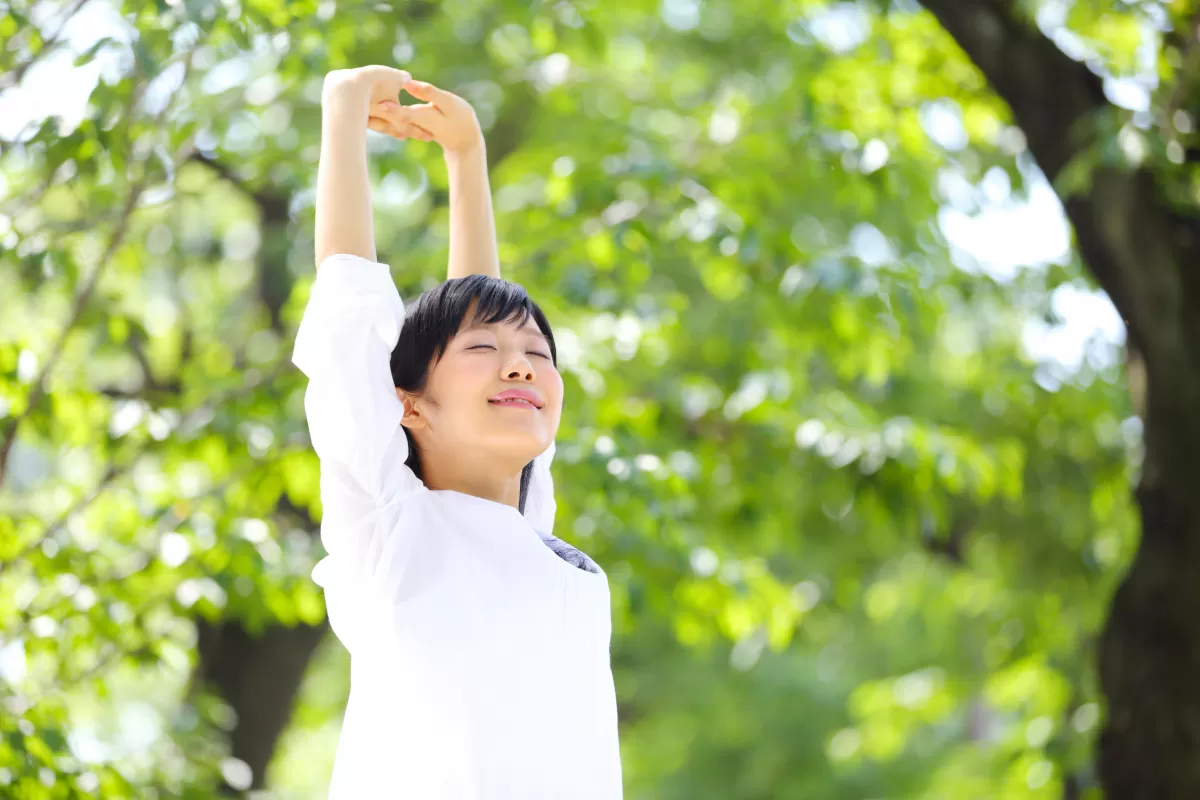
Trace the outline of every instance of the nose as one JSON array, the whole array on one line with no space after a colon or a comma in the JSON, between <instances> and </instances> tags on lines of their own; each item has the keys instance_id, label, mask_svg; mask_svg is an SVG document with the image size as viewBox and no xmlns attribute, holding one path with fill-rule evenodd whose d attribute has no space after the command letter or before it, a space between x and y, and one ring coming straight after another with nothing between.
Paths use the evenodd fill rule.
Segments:
<instances>
[{"instance_id":1,"label":"nose","mask_svg":"<svg viewBox=\"0 0 1200 800\"><path fill-rule=\"evenodd\" d=\"M503 379L508 381L525 382L534 382L536 375L533 366L528 357L520 353L514 353L505 365L502 372Z\"/></svg>"}]
</instances>

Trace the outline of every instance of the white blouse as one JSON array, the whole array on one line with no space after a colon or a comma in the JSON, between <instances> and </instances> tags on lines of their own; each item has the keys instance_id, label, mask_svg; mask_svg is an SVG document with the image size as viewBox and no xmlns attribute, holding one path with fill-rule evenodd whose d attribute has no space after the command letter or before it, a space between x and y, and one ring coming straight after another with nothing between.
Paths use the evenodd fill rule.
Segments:
<instances>
[{"instance_id":1,"label":"white blouse","mask_svg":"<svg viewBox=\"0 0 1200 800\"><path fill-rule=\"evenodd\" d=\"M386 265L347 255L334 255L322 262L296 337L293 361L309 378L305 406L311 439L321 464L322 542L328 554L313 570L313 580L324 588L331 626L351 654L351 686L329 794L332 799L402 798L409 800L610 800L622 797L616 702L610 663L611 610L607 576L587 559L582 569L555 553L563 544L551 536L555 507L550 470L554 445L536 459L524 514L509 506L450 490L428 490L405 464L408 443L399 423L404 410L394 391L388 363L406 313Z\"/></svg>"}]
</instances>

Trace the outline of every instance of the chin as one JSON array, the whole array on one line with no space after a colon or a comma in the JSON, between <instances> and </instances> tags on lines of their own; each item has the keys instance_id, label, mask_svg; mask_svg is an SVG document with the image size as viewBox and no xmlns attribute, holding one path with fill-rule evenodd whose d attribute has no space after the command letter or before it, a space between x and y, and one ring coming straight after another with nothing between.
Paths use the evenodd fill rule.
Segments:
<instances>
[{"instance_id":1,"label":"chin","mask_svg":"<svg viewBox=\"0 0 1200 800\"><path fill-rule=\"evenodd\" d=\"M524 465L545 451L553 443L554 437L553 432L530 430L513 430L509 431L490 431L481 444L486 450L492 453L499 459Z\"/></svg>"}]
</instances>

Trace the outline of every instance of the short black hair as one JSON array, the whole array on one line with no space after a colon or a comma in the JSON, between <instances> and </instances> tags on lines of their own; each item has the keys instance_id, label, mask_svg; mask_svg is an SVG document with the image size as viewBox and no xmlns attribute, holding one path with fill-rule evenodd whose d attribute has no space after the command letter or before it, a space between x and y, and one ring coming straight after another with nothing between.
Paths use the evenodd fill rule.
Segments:
<instances>
[{"instance_id":1,"label":"short black hair","mask_svg":"<svg viewBox=\"0 0 1200 800\"><path fill-rule=\"evenodd\" d=\"M513 322L523 326L531 317L548 342L553 363L557 366L557 352L552 330L544 313L519 284L481 274L451 279L423 293L406 310L405 320L390 358L390 367L394 386L414 395L424 390L432 367L445 352L450 342L462 328L473 305L474 311L469 324ZM419 452L410 432L405 428L409 453L405 464L423 481ZM519 506L523 513L532 471L532 462L522 470Z\"/></svg>"}]
</instances>

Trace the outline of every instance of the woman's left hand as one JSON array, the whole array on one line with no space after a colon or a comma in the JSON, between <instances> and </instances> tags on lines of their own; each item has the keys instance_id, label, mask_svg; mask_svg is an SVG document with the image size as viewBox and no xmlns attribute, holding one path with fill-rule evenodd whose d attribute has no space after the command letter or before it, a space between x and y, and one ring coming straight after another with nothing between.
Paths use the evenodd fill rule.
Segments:
<instances>
[{"instance_id":1,"label":"woman's left hand","mask_svg":"<svg viewBox=\"0 0 1200 800\"><path fill-rule=\"evenodd\" d=\"M459 158L484 149L484 138L474 110L467 101L455 94L423 81L409 80L402 89L425 103L414 105L403 105L389 99L372 104L370 111L369 128L399 139L415 138L440 143L447 158Z\"/></svg>"}]
</instances>

